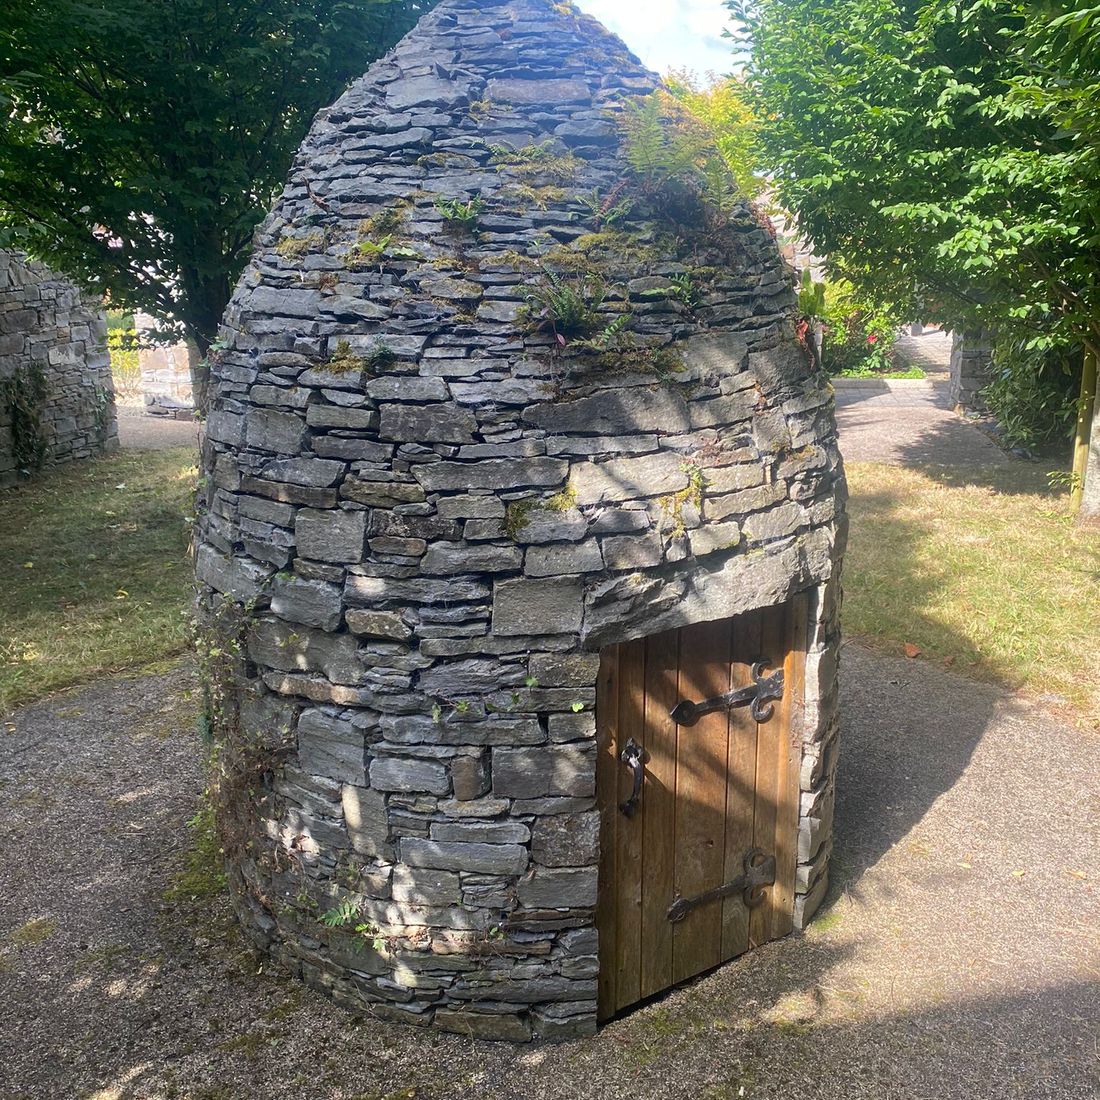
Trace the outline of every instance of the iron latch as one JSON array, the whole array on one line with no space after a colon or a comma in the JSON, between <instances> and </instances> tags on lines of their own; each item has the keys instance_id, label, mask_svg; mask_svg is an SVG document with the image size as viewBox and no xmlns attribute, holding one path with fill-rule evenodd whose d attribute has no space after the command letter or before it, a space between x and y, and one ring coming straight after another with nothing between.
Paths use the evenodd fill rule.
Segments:
<instances>
[{"instance_id":1,"label":"iron latch","mask_svg":"<svg viewBox=\"0 0 1100 1100\"><path fill-rule=\"evenodd\" d=\"M618 806L620 810L627 818L632 817L640 800L644 778L644 749L632 737L627 740L626 745L620 755L620 760L630 769L632 778L632 792L629 798Z\"/></svg>"},{"instance_id":2,"label":"iron latch","mask_svg":"<svg viewBox=\"0 0 1100 1100\"><path fill-rule=\"evenodd\" d=\"M776 864L775 857L767 854L760 848L751 848L743 857L743 873L726 884L691 898L684 898L677 895L667 912L667 919L674 923L684 919L692 910L710 902L730 897L741 891L744 905L750 909L758 907L765 899L764 887L774 885Z\"/></svg>"},{"instance_id":3,"label":"iron latch","mask_svg":"<svg viewBox=\"0 0 1100 1100\"><path fill-rule=\"evenodd\" d=\"M784 691L784 673L781 667L765 677L763 672L772 665L769 660L758 660L752 667L753 684L705 701L697 703L686 700L681 701L670 711L670 717L679 726L693 726L702 715L749 705L753 719L758 722L765 722L772 716L774 709L771 701L781 699Z\"/></svg>"}]
</instances>

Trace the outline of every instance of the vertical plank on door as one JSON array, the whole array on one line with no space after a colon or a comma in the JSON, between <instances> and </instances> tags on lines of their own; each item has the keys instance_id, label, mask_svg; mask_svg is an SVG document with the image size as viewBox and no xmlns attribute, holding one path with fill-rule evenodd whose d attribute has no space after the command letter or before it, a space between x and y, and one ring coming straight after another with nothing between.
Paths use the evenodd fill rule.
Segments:
<instances>
[{"instance_id":1,"label":"vertical plank on door","mask_svg":"<svg viewBox=\"0 0 1100 1100\"><path fill-rule=\"evenodd\" d=\"M778 667L784 668L785 682L783 699L774 703L773 716L758 725L758 735L753 842L766 853L778 856L777 847L785 843L786 823L781 821L787 809L787 787L791 746L789 722L791 691L789 680L791 674L789 604L765 611L761 629L761 653L773 663L766 673ZM776 905L777 889L780 885L777 859L777 884L767 889L764 903L749 913L749 947L756 947L772 938L772 928L777 922Z\"/></svg>"},{"instance_id":2,"label":"vertical plank on door","mask_svg":"<svg viewBox=\"0 0 1100 1100\"><path fill-rule=\"evenodd\" d=\"M686 898L719 886L723 872L728 734L728 712L722 710L701 717L695 725L677 728L675 890ZM730 620L683 627L681 635L679 692L682 698L700 702L729 691ZM721 905L709 904L693 910L673 928L673 981L681 981L721 962Z\"/></svg>"},{"instance_id":3,"label":"vertical plank on door","mask_svg":"<svg viewBox=\"0 0 1100 1100\"><path fill-rule=\"evenodd\" d=\"M616 940L617 827L618 747L618 695L619 691L618 658L619 646L613 645L602 650L596 692L597 752L596 774L598 802L600 813L600 860L597 905L597 922L600 964L598 982L598 1017L601 1021L610 1018L617 1009L615 957L617 953Z\"/></svg>"},{"instance_id":4,"label":"vertical plank on door","mask_svg":"<svg viewBox=\"0 0 1100 1100\"><path fill-rule=\"evenodd\" d=\"M787 752L783 773L777 779L777 814L775 847L776 863L776 882L770 897L770 927L765 934L769 940L789 934L793 926L794 893L797 864L797 834L799 814L801 749L804 725L805 657L808 638L808 619L809 595L801 592L791 600L787 609L787 657L785 667L785 685L782 732Z\"/></svg>"},{"instance_id":5,"label":"vertical plank on door","mask_svg":"<svg viewBox=\"0 0 1100 1100\"><path fill-rule=\"evenodd\" d=\"M639 810L629 819L618 810L618 805L629 797L632 789L631 772L616 758L619 775L618 793L613 810L617 817L618 842L616 896L617 920L616 937L616 1007L623 1007L640 999L641 955L641 915L644 849L643 844L643 812ZM618 753L631 737L644 744L646 644L644 638L619 644L619 688ZM641 799L643 806L647 792L644 785Z\"/></svg>"},{"instance_id":6,"label":"vertical plank on door","mask_svg":"<svg viewBox=\"0 0 1100 1100\"><path fill-rule=\"evenodd\" d=\"M646 644L645 684L645 717L646 781L642 805L644 857L644 880L642 886L641 943L641 997L647 997L672 985L672 927L666 916L670 899L668 888L673 879L675 847L676 727L668 715L678 701L679 630L670 630L648 637Z\"/></svg>"},{"instance_id":7,"label":"vertical plank on door","mask_svg":"<svg viewBox=\"0 0 1100 1100\"><path fill-rule=\"evenodd\" d=\"M754 824L754 795L756 775L758 728L747 707L730 710L726 786L726 826L723 883L731 881L743 872L744 855L753 846ZM730 690L743 687L752 682L751 668L761 653L761 612L750 612L732 619L731 675ZM750 911L744 904L742 894L738 893L722 902L722 958L728 959L744 952L748 948Z\"/></svg>"}]
</instances>

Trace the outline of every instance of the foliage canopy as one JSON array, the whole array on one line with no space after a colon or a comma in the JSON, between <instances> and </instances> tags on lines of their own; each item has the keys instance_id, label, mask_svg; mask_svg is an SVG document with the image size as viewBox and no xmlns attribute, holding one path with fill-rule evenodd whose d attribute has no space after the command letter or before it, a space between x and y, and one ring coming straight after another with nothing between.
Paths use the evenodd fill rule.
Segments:
<instances>
[{"instance_id":1,"label":"foliage canopy","mask_svg":"<svg viewBox=\"0 0 1100 1100\"><path fill-rule=\"evenodd\" d=\"M1100 8L1058 14L1015 0L755 0L749 5L729 3L749 37L749 79L764 163L774 172L780 198L821 252L830 256L852 282L914 315L958 325L982 323L1015 333L1035 350L1066 342L1100 343L1100 111Z\"/></svg>"},{"instance_id":2,"label":"foliage canopy","mask_svg":"<svg viewBox=\"0 0 1100 1100\"><path fill-rule=\"evenodd\" d=\"M293 154L314 115L411 26L432 0L91 0L8 0L0 33L0 225L24 247L126 309L139 308L173 320L204 349L211 343L256 225L284 182Z\"/></svg>"}]
</instances>

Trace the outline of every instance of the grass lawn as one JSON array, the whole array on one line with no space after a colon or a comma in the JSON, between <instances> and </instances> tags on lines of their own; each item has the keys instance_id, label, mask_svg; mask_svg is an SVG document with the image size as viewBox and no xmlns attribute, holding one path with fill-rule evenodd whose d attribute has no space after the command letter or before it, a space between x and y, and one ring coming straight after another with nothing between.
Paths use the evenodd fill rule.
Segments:
<instances>
[{"instance_id":1,"label":"grass lawn","mask_svg":"<svg viewBox=\"0 0 1100 1100\"><path fill-rule=\"evenodd\" d=\"M852 527L844 575L845 603L842 623L846 634L899 653L908 645L917 647L924 659L943 662L963 674L1004 684L1033 696L1060 697L1076 708L1088 724L1100 726L1100 534L1075 528L1064 491L1049 491L1043 469L1023 464L992 470L914 470L868 463L848 465Z\"/></svg>"},{"instance_id":2,"label":"grass lawn","mask_svg":"<svg viewBox=\"0 0 1100 1100\"><path fill-rule=\"evenodd\" d=\"M185 516L190 510L196 455L190 447L148 452L130 452L55 468L25 485L0 493L0 712L69 685L180 653L186 645L186 619L191 577Z\"/></svg>"}]
</instances>

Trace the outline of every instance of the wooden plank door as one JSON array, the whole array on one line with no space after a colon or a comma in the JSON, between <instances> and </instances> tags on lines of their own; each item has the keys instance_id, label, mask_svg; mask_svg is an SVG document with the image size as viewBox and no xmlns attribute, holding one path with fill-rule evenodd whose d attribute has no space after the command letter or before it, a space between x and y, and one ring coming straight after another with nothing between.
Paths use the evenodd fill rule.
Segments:
<instances>
[{"instance_id":1,"label":"wooden plank door","mask_svg":"<svg viewBox=\"0 0 1100 1100\"><path fill-rule=\"evenodd\" d=\"M780 607L668 631L604 649L597 688L598 747L597 784L601 815L601 860L597 920L600 938L599 1013L602 1019L787 932L792 925L798 813L799 727L802 706L806 602L801 596ZM747 707L708 713L689 726L675 724L669 713L681 700L703 701L752 683L752 665L763 657L784 670L784 693L767 722L757 722ZM679 922L669 920L669 908L677 897L692 899L734 880L743 872L745 855L755 847L776 859L776 878L759 907L748 908L740 894L695 906ZM629 815L621 810L632 794L632 773L621 757L631 740L641 749L645 772L639 800Z\"/></svg>"}]
</instances>

